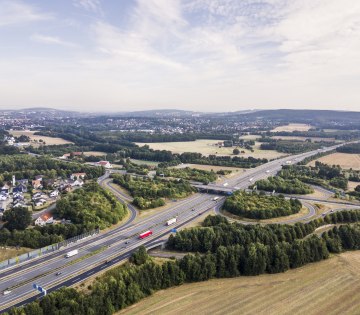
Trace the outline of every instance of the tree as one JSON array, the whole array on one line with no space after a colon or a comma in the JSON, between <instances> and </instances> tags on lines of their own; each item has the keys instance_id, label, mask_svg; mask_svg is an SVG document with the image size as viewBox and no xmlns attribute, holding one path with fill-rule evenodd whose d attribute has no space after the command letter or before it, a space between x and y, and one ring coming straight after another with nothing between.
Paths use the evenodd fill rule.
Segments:
<instances>
[{"instance_id":1,"label":"tree","mask_svg":"<svg viewBox=\"0 0 360 315\"><path fill-rule=\"evenodd\" d=\"M148 255L145 247L144 246L140 246L136 252L134 252L130 258L130 261L135 264L137 265L141 265L145 263L149 258L149 255Z\"/></svg>"},{"instance_id":2,"label":"tree","mask_svg":"<svg viewBox=\"0 0 360 315\"><path fill-rule=\"evenodd\" d=\"M6 226L7 229L12 230L25 230L30 224L32 220L32 217L30 211L29 212L26 208L20 207L5 212L3 218L4 221L7 221Z\"/></svg>"},{"instance_id":3,"label":"tree","mask_svg":"<svg viewBox=\"0 0 360 315\"><path fill-rule=\"evenodd\" d=\"M233 151L233 154L236 155L240 154L240 150L237 148L236 147Z\"/></svg>"},{"instance_id":4,"label":"tree","mask_svg":"<svg viewBox=\"0 0 360 315\"><path fill-rule=\"evenodd\" d=\"M355 188L356 193L357 192L360 192L360 185L357 185Z\"/></svg>"}]
</instances>

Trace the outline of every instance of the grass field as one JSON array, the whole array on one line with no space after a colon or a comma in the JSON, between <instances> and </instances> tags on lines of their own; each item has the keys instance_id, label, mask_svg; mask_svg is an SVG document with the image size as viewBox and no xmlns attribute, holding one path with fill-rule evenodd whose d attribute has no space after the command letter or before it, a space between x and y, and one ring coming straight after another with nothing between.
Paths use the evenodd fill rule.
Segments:
<instances>
[{"instance_id":1,"label":"grass field","mask_svg":"<svg viewBox=\"0 0 360 315\"><path fill-rule=\"evenodd\" d=\"M184 152L196 152L200 153L204 155L232 155L233 150L235 147L219 147L215 144L222 141L220 140L195 140L197 141L181 142L173 142L151 143L136 143L140 146L147 145L151 148L157 150L167 150L176 153L180 154ZM245 154L241 154L238 156L247 157L251 156L255 158L261 158L274 159L286 155L272 150L259 150L260 143L256 143L254 147L254 153L248 150L244 150Z\"/></svg>"},{"instance_id":2,"label":"grass field","mask_svg":"<svg viewBox=\"0 0 360 315\"><path fill-rule=\"evenodd\" d=\"M284 132L301 131L307 131L312 128L312 126L307 124L302 124L290 123L292 124L281 126L279 126L272 130L270 131L275 132Z\"/></svg>"},{"instance_id":3,"label":"grass field","mask_svg":"<svg viewBox=\"0 0 360 315\"><path fill-rule=\"evenodd\" d=\"M154 167L158 166L159 162L152 161L142 160L134 159L130 159L132 163L140 165L144 165L145 163L145 165L154 166Z\"/></svg>"},{"instance_id":4,"label":"grass field","mask_svg":"<svg viewBox=\"0 0 360 315\"><path fill-rule=\"evenodd\" d=\"M38 142L42 139L44 141L46 145L57 145L68 144L72 144L72 142L59 138L43 136L35 135L33 134L37 131L21 130L10 130L9 133L15 137L20 137L18 136L24 135L29 137L31 142Z\"/></svg>"},{"instance_id":5,"label":"grass field","mask_svg":"<svg viewBox=\"0 0 360 315\"><path fill-rule=\"evenodd\" d=\"M6 250L4 247L0 247L0 262L8 259L11 258L18 256L27 252L32 251L32 249L24 248L15 249L17 248L11 248L7 247Z\"/></svg>"},{"instance_id":6,"label":"grass field","mask_svg":"<svg viewBox=\"0 0 360 315\"><path fill-rule=\"evenodd\" d=\"M199 283L183 285L179 287L161 291L118 313L127 315L138 314L198 314L257 314L261 315L282 314L305 314L309 315L322 314L330 315L341 314L360 314L360 301L358 293L360 289L360 250L337 255L325 261L312 264L280 274L255 276L256 277L242 277L230 279L218 279Z\"/></svg>"},{"instance_id":7,"label":"grass field","mask_svg":"<svg viewBox=\"0 0 360 315\"><path fill-rule=\"evenodd\" d=\"M360 154L354 154L338 153L334 153L320 158L316 160L310 162L308 165L313 166L315 165L315 161L319 161L326 164L331 165L340 165L341 168L348 169L360 170Z\"/></svg>"}]
</instances>

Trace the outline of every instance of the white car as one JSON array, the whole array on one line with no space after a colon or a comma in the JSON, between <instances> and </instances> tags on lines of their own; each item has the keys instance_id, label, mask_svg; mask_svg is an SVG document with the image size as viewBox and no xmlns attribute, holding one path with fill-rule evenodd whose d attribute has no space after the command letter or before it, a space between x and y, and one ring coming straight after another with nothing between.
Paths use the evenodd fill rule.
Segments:
<instances>
[{"instance_id":1,"label":"white car","mask_svg":"<svg viewBox=\"0 0 360 315\"><path fill-rule=\"evenodd\" d=\"M7 289L3 291L3 295L7 295L11 293L12 291Z\"/></svg>"}]
</instances>

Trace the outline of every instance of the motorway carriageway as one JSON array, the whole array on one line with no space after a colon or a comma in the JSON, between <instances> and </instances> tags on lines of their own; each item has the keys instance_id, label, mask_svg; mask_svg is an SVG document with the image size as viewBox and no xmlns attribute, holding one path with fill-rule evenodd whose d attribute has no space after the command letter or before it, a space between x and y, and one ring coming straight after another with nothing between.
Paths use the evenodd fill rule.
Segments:
<instances>
[{"instance_id":1,"label":"motorway carriageway","mask_svg":"<svg viewBox=\"0 0 360 315\"><path fill-rule=\"evenodd\" d=\"M106 247L104 250L99 253L72 264L68 264L72 261L77 261L81 255L77 255L67 259L63 255L54 259L45 261L46 264L36 265L25 273L22 271L7 277L7 280L1 282L1 290L8 288L12 291L9 295L0 297L0 308L11 302L24 298L33 293L32 284L35 283L47 289L59 284L63 285L63 282L69 282L69 275L75 284L77 277L71 276L81 271L92 269L93 265L103 264L102 270L108 266L104 261L112 259L112 256L117 256L133 250L139 246L157 238L160 235L169 233L172 228L181 226L186 222L192 220L195 213L200 214L212 209L216 203L210 195L198 195L186 204L172 209L171 213L167 212L165 218L158 216L156 221L153 216L153 224L150 228L153 232L153 236L142 240L137 236L146 229L150 229L148 222L142 221L137 224L122 231L116 239L109 237L102 242L94 245L91 251ZM164 222L176 216L178 221L176 225L166 226ZM80 249L79 253L83 256L90 253L88 249ZM58 271L62 272L60 276L55 276ZM194 205L197 209L192 211Z\"/></svg>"},{"instance_id":2,"label":"motorway carriageway","mask_svg":"<svg viewBox=\"0 0 360 315\"><path fill-rule=\"evenodd\" d=\"M8 304L13 304L20 299L25 299L30 295L34 295L32 285L34 283L41 285L46 289L59 285L62 286L70 280L65 277L71 277L75 283L80 280L72 276L82 270L103 263L104 259L107 260L113 255L125 254L141 245L146 243L149 240L139 240L137 235L146 230L152 229L155 234L149 238L153 238L163 232L168 233L174 226L168 227L164 225L166 221L178 215L178 222L176 226L185 220L190 221L196 217L195 212L201 213L214 207L215 204L210 195L205 194L203 195L196 194L182 202L179 206L172 207L139 222L140 223L120 227L106 233L93 237L89 240L71 247L71 249L80 248L80 254L68 259L64 259L65 250L58 251L41 259L34 260L22 266L15 275L16 269L9 270L10 274L5 281L1 281L0 286L0 290L4 290L7 288L13 288L12 292L8 295L0 297L0 308ZM303 158L322 152L332 150L338 146L336 146L319 151L314 151L273 161L248 171L245 175L244 173L226 182L240 186L235 189L246 188L249 184L249 178L252 178L251 182L261 178L265 178L281 168L282 164L289 160L293 163ZM101 248L103 249L100 253L71 264L66 264ZM54 274L53 270L61 270L62 273L59 277ZM105 180L107 176L105 174L99 181ZM130 240L131 246L125 245ZM0 276L4 279L4 271ZM269 172L264 172L264 170L269 170ZM104 247L108 246L105 250Z\"/></svg>"}]
</instances>

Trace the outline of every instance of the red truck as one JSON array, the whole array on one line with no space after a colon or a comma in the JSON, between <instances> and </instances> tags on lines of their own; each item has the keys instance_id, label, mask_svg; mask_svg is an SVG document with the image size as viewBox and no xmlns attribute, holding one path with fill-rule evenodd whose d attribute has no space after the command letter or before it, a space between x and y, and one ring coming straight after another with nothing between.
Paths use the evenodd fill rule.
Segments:
<instances>
[{"instance_id":1,"label":"red truck","mask_svg":"<svg viewBox=\"0 0 360 315\"><path fill-rule=\"evenodd\" d=\"M140 237L138 238L143 239L153 234L154 233L150 230L147 231L142 233L138 236Z\"/></svg>"}]
</instances>

